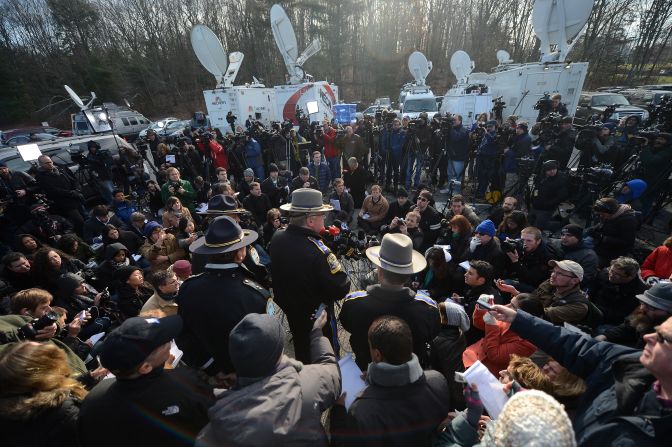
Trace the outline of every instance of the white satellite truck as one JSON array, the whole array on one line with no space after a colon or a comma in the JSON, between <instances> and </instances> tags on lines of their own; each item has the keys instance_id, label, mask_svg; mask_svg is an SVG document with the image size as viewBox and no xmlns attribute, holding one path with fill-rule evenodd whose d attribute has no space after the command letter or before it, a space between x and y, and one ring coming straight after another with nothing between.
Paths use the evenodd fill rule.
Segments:
<instances>
[{"instance_id":1,"label":"white satellite truck","mask_svg":"<svg viewBox=\"0 0 672 447\"><path fill-rule=\"evenodd\" d=\"M334 105L338 104L338 87L326 81L312 81L312 77L303 70L302 66L310 57L320 51L321 47L319 40L314 40L299 56L297 40L290 20L283 8L275 3L270 10L270 19L273 35L288 72L288 84L274 86L277 115L280 120L290 120L296 123L296 106L300 107L311 121L331 120L334 115Z\"/></svg>"},{"instance_id":2,"label":"white satellite truck","mask_svg":"<svg viewBox=\"0 0 672 447\"><path fill-rule=\"evenodd\" d=\"M446 94L441 108L442 112L461 113L466 123L470 113L473 118L481 111L489 111L492 106L485 110L485 98L480 102L473 97L476 90L487 91L490 100L500 97L506 103L502 116L517 115L519 119L534 123L539 113L534 107L545 94L560 93L569 112L576 109L588 69L588 62L573 62L565 59L577 40L592 12L593 0L537 0L534 5L532 16L534 32L540 41L541 58L539 62L521 64L512 62L508 53L502 50L497 52L498 64L491 73L472 73L474 65L467 54L459 50L451 59L451 68L459 81Z\"/></svg>"},{"instance_id":3,"label":"white satellite truck","mask_svg":"<svg viewBox=\"0 0 672 447\"><path fill-rule=\"evenodd\" d=\"M432 62L427 60L423 53L415 51L408 57L408 67L414 79L414 81L403 86L400 93L399 100L400 109L402 116L411 119L416 119L423 112L427 112L429 120L437 113L438 109L435 96L430 87L426 83L426 77L432 69Z\"/></svg>"},{"instance_id":4,"label":"white satellite truck","mask_svg":"<svg viewBox=\"0 0 672 447\"><path fill-rule=\"evenodd\" d=\"M254 78L254 83L238 86L233 85L244 58L243 54L239 52L233 52L229 54L227 63L227 56L218 37L207 26L198 24L193 27L191 33L191 41L192 47L199 61L207 71L215 77L216 84L214 89L203 91L204 98L211 125L224 133L233 131L231 125L226 119L228 111L237 117L234 126L244 126L245 121L249 116L269 126L272 121L277 121L275 102L275 91L271 88L267 88Z\"/></svg>"}]
</instances>

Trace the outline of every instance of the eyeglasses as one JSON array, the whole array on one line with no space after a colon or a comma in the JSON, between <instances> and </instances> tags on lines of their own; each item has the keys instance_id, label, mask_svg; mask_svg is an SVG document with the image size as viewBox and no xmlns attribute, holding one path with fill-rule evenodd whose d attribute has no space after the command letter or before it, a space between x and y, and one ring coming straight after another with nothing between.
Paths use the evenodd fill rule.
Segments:
<instances>
[{"instance_id":1,"label":"eyeglasses","mask_svg":"<svg viewBox=\"0 0 672 447\"><path fill-rule=\"evenodd\" d=\"M562 276L570 278L574 278L577 277L572 274L567 274L557 270L553 270L551 273L553 276L553 274L557 276Z\"/></svg>"}]
</instances>

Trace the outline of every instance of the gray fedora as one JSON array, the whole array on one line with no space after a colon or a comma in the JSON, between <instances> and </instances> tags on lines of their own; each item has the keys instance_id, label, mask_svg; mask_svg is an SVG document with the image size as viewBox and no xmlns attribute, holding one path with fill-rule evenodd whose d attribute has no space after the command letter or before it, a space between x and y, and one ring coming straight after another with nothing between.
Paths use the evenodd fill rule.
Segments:
<instances>
[{"instance_id":1,"label":"gray fedora","mask_svg":"<svg viewBox=\"0 0 672 447\"><path fill-rule=\"evenodd\" d=\"M299 213L303 214L316 213L325 213L333 210L333 206L324 204L321 191L310 188L298 188L292 194L291 203L279 206L281 210L292 213Z\"/></svg>"},{"instance_id":2,"label":"gray fedora","mask_svg":"<svg viewBox=\"0 0 672 447\"><path fill-rule=\"evenodd\" d=\"M662 281L652 286L642 294L636 295L637 298L649 306L666 312L672 315L672 283L667 281L663 282Z\"/></svg>"},{"instance_id":3,"label":"gray fedora","mask_svg":"<svg viewBox=\"0 0 672 447\"><path fill-rule=\"evenodd\" d=\"M384 270L400 274L412 274L417 273L425 269L427 262L423 255L413 249L412 240L406 235L399 233L388 233L383 238L380 246L371 247L367 249L366 255L371 262Z\"/></svg>"}]
</instances>

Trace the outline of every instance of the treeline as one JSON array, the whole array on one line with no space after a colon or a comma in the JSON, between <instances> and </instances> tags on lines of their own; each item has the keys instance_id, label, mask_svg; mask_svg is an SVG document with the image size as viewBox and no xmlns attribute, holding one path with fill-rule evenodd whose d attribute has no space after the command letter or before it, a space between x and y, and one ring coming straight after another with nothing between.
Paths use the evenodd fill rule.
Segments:
<instances>
[{"instance_id":1,"label":"treeline","mask_svg":"<svg viewBox=\"0 0 672 447\"><path fill-rule=\"evenodd\" d=\"M246 55L236 83L251 82L254 75L270 86L283 83L286 71L270 30L269 13L273 0L0 0L0 125L49 120L52 124L65 123L74 107L64 96L63 84L68 84L83 96L94 90L99 98L120 103L125 98L150 117L174 113L185 116L204 108L201 91L214 85L214 78L199 64L191 48L189 34L193 24L205 23L220 37L227 52L240 51ZM517 63L538 60L539 52L531 21L532 0L497 1L485 0L307 0L281 2L293 22L301 51L314 38L320 38L323 50L305 64L306 73L338 83L342 98L348 101L368 101L383 95L396 98L400 86L412 78L405 64L411 51L422 50L435 67L427 80L436 93L443 93L455 80L449 68L450 56L458 49L466 50L476 63L476 71L488 71L497 64L496 50L506 49ZM570 59L590 61L589 86L643 82L658 73L662 62L671 60L672 4L669 0L596 0L586 33L570 54Z\"/></svg>"}]
</instances>

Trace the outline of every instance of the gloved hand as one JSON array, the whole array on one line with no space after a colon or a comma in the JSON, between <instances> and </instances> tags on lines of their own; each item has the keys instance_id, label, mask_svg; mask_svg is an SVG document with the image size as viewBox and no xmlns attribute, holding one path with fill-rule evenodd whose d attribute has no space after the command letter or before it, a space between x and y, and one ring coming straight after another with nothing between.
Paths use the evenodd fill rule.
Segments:
<instances>
[{"instance_id":1,"label":"gloved hand","mask_svg":"<svg viewBox=\"0 0 672 447\"><path fill-rule=\"evenodd\" d=\"M646 284L650 286L652 286L656 284L660 281L660 278L655 276L651 276L647 278L646 279Z\"/></svg>"},{"instance_id":2,"label":"gloved hand","mask_svg":"<svg viewBox=\"0 0 672 447\"><path fill-rule=\"evenodd\" d=\"M483 320L485 324L490 325L496 325L497 323L497 321L494 316L493 316L488 312L486 312L483 316Z\"/></svg>"},{"instance_id":3,"label":"gloved hand","mask_svg":"<svg viewBox=\"0 0 672 447\"><path fill-rule=\"evenodd\" d=\"M479 428L479 421L484 409L477 387L466 385L464 389L464 395L467 408L465 417L468 423L473 427L477 429Z\"/></svg>"},{"instance_id":4,"label":"gloved hand","mask_svg":"<svg viewBox=\"0 0 672 447\"><path fill-rule=\"evenodd\" d=\"M477 246L478 247L480 244L480 239L479 239L476 237L472 237L469 247L470 252L474 252Z\"/></svg>"}]
</instances>

